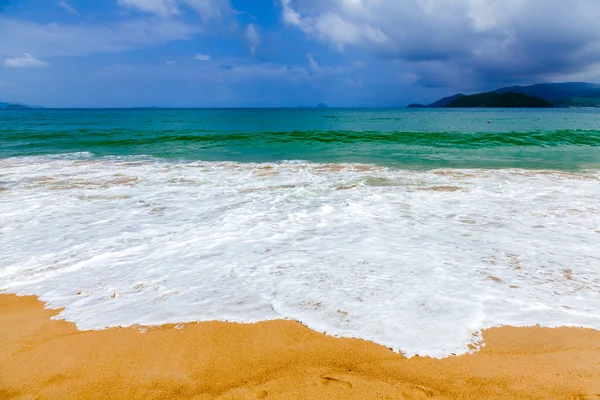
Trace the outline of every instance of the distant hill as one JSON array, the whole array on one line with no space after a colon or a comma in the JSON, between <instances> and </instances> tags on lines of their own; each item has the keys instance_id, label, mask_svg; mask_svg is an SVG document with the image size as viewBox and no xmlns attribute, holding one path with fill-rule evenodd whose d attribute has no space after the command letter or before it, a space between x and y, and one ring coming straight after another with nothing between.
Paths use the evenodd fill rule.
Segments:
<instances>
[{"instance_id":1,"label":"distant hill","mask_svg":"<svg viewBox=\"0 0 600 400\"><path fill-rule=\"evenodd\" d=\"M456 94L452 96L445 97L435 102L428 105L426 105L415 103L408 105L407 108L438 108L445 107L450 103L460 97L464 96L466 95L460 94Z\"/></svg>"},{"instance_id":2,"label":"distant hill","mask_svg":"<svg viewBox=\"0 0 600 400\"><path fill-rule=\"evenodd\" d=\"M8 104L2 109L13 110L26 109L30 109L30 107L24 105L16 104Z\"/></svg>"},{"instance_id":3,"label":"distant hill","mask_svg":"<svg viewBox=\"0 0 600 400\"><path fill-rule=\"evenodd\" d=\"M598 96L600 99L600 84L580 82L571 82L567 83L545 83L528 86L520 86L506 87L495 90L495 92L502 93L519 93L542 98L554 104L559 104L564 103L573 98L589 97L588 95Z\"/></svg>"},{"instance_id":4,"label":"distant hill","mask_svg":"<svg viewBox=\"0 0 600 400\"><path fill-rule=\"evenodd\" d=\"M330 108L324 103L320 103L316 105L315 108L321 109Z\"/></svg>"},{"instance_id":5,"label":"distant hill","mask_svg":"<svg viewBox=\"0 0 600 400\"><path fill-rule=\"evenodd\" d=\"M510 92L506 93L490 92L466 96L459 96L445 105L445 107L452 108L484 107L487 108L508 108L531 107L548 107L552 104L541 98L518 93L514 93Z\"/></svg>"},{"instance_id":6,"label":"distant hill","mask_svg":"<svg viewBox=\"0 0 600 400\"><path fill-rule=\"evenodd\" d=\"M12 103L0 102L0 109L12 110L27 109L39 108L43 108L45 107L37 106L30 106L16 103Z\"/></svg>"},{"instance_id":7,"label":"distant hill","mask_svg":"<svg viewBox=\"0 0 600 400\"><path fill-rule=\"evenodd\" d=\"M600 99L600 89L595 89L591 91L582 96L582 98L589 98Z\"/></svg>"},{"instance_id":8,"label":"distant hill","mask_svg":"<svg viewBox=\"0 0 600 400\"><path fill-rule=\"evenodd\" d=\"M452 96L445 97L435 102L430 104L429 107L439 108L440 107L446 107L450 104L463 97L468 97L463 94L459 93Z\"/></svg>"},{"instance_id":9,"label":"distant hill","mask_svg":"<svg viewBox=\"0 0 600 400\"><path fill-rule=\"evenodd\" d=\"M600 84L581 82L568 82L566 83L545 83L527 86L515 86L502 88L489 92L466 96L462 94L446 97L428 105L414 104L409 105L408 108L417 108L464 107L524 107L575 106L592 107L600 105Z\"/></svg>"}]
</instances>

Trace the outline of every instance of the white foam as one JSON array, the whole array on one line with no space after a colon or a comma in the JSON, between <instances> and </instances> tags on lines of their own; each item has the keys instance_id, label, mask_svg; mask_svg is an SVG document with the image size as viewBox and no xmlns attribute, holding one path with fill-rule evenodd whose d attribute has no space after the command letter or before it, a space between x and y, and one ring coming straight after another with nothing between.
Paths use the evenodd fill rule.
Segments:
<instances>
[{"instance_id":1,"label":"white foam","mask_svg":"<svg viewBox=\"0 0 600 400\"><path fill-rule=\"evenodd\" d=\"M519 326L581 326L600 329L600 172L572 173L514 170L450 170L421 172L355 165L334 166L305 163L251 164L110 159L37 157L0 160L0 216L0 289L21 294L37 294L52 307L66 307L59 317L75 322L80 329L211 320L250 322L280 318L295 319L316 330L342 336L365 338L411 355L441 357L466 352L481 329L504 324Z\"/></svg>"}]
</instances>

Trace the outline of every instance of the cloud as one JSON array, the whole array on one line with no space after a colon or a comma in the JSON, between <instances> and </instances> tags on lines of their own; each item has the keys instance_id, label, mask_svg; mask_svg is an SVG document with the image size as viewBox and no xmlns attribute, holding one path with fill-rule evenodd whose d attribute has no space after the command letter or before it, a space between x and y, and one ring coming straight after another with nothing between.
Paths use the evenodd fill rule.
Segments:
<instances>
[{"instance_id":1,"label":"cloud","mask_svg":"<svg viewBox=\"0 0 600 400\"><path fill-rule=\"evenodd\" d=\"M223 64L207 63L201 63L191 66L184 63L175 71L167 65L153 64L125 64L113 65L107 69L107 75L112 79L122 77L123 81L152 82L160 81L169 82L206 82L216 83L220 80L224 82L235 82L239 83L269 80L276 82L308 81L313 79L305 66L297 65L284 65L267 62L258 63L251 60L240 58L223 59ZM339 75L337 71L331 70L331 75Z\"/></svg>"},{"instance_id":2,"label":"cloud","mask_svg":"<svg viewBox=\"0 0 600 400\"><path fill-rule=\"evenodd\" d=\"M321 101L331 105L352 106L384 104L382 98L388 99L394 93L399 93L398 86L388 81L386 76L380 76L365 78L353 75L358 69L351 67L321 65L317 76L308 70L307 58L298 64L284 64L268 61L257 62L246 57L219 59L219 63L198 63L194 64L180 63L175 69L168 65L155 63L143 64L136 63L115 65L105 69L102 77L93 81L100 88L94 91L95 97L81 96L88 106L115 106L115 100L120 105L163 105L187 107L255 107L259 106L272 107L307 105L313 106ZM113 92L115 81L118 85L121 95L116 98L104 88L110 87ZM374 87L372 78L383 80L383 85ZM356 90L362 85L370 90ZM98 82L113 82L110 86ZM72 91L76 92L80 88L73 86Z\"/></svg>"},{"instance_id":3,"label":"cloud","mask_svg":"<svg viewBox=\"0 0 600 400\"><path fill-rule=\"evenodd\" d=\"M124 7L133 8L146 13L151 13L164 18L177 15L181 12L178 10L175 0L118 0L118 4Z\"/></svg>"},{"instance_id":4,"label":"cloud","mask_svg":"<svg viewBox=\"0 0 600 400\"><path fill-rule=\"evenodd\" d=\"M231 7L230 0L180 0L182 4L184 4L194 9L204 22L205 22L222 18L231 13L232 9Z\"/></svg>"},{"instance_id":5,"label":"cloud","mask_svg":"<svg viewBox=\"0 0 600 400\"><path fill-rule=\"evenodd\" d=\"M211 60L211 56L207 54L197 54L194 58L194 59L202 61L207 61Z\"/></svg>"},{"instance_id":6,"label":"cloud","mask_svg":"<svg viewBox=\"0 0 600 400\"><path fill-rule=\"evenodd\" d=\"M253 58L256 54L256 52L261 43L261 38L256 25L251 23L246 27L244 34L245 41L247 42L250 53Z\"/></svg>"},{"instance_id":7,"label":"cloud","mask_svg":"<svg viewBox=\"0 0 600 400\"><path fill-rule=\"evenodd\" d=\"M282 8L283 8L282 13L283 21L287 24L298 27L306 31L310 31L309 27L313 24L312 19L302 16L292 8L291 0L281 0Z\"/></svg>"},{"instance_id":8,"label":"cloud","mask_svg":"<svg viewBox=\"0 0 600 400\"><path fill-rule=\"evenodd\" d=\"M4 66L12 68L19 68L44 67L49 65L47 62L36 59L32 55L28 53L24 53L22 57L6 58L4 61Z\"/></svg>"},{"instance_id":9,"label":"cloud","mask_svg":"<svg viewBox=\"0 0 600 400\"><path fill-rule=\"evenodd\" d=\"M318 71L319 71L319 67L318 63L314 60L313 56L309 53L308 55L307 53L308 63L308 70L314 73Z\"/></svg>"},{"instance_id":10,"label":"cloud","mask_svg":"<svg viewBox=\"0 0 600 400\"><path fill-rule=\"evenodd\" d=\"M168 18L182 15L181 8L183 6L193 9L200 17L205 22L219 19L232 12L230 0L118 0L118 4L124 7L138 10L146 13L150 13L162 18Z\"/></svg>"},{"instance_id":11,"label":"cloud","mask_svg":"<svg viewBox=\"0 0 600 400\"><path fill-rule=\"evenodd\" d=\"M101 53L112 53L158 45L177 40L186 40L201 32L201 28L189 25L177 20L148 20L142 19L130 20L104 25L83 25L77 24L65 25L53 23L49 24L43 24L0 16L0 37L10 37L11 41L4 41L0 47L0 57L7 57L24 52L28 52L39 57L56 56L77 56Z\"/></svg>"},{"instance_id":12,"label":"cloud","mask_svg":"<svg viewBox=\"0 0 600 400\"><path fill-rule=\"evenodd\" d=\"M166 63L167 65L171 65L176 64L176 61L174 60L167 60Z\"/></svg>"},{"instance_id":13,"label":"cloud","mask_svg":"<svg viewBox=\"0 0 600 400\"><path fill-rule=\"evenodd\" d=\"M68 3L64 0L59 0L58 2L59 6L63 8L68 12L72 14L79 15L79 12Z\"/></svg>"},{"instance_id":14,"label":"cloud","mask_svg":"<svg viewBox=\"0 0 600 400\"><path fill-rule=\"evenodd\" d=\"M299 28L306 33L327 41L334 43L341 50L346 44L368 44L372 42L379 44L386 43L389 39L385 33L365 22L349 22L336 13L329 11L315 17L304 16L295 10L292 6L291 0L281 0L283 10L282 17L285 23ZM360 0L346 0L346 2L360 2ZM322 3L327 3L327 0Z\"/></svg>"},{"instance_id":15,"label":"cloud","mask_svg":"<svg viewBox=\"0 0 600 400\"><path fill-rule=\"evenodd\" d=\"M347 86L355 88L361 88L363 85L363 79L361 78L349 78L351 77L347 78L345 82Z\"/></svg>"},{"instance_id":16,"label":"cloud","mask_svg":"<svg viewBox=\"0 0 600 400\"><path fill-rule=\"evenodd\" d=\"M184 63L178 64L177 68L163 64L128 64L114 65L103 70L103 74L92 81L86 81L84 85L96 94L92 97L80 95L80 85L74 85L68 79L69 90L87 106L99 106L164 105L178 107L233 107L264 106L268 107L287 106L295 107L300 104L314 105L320 101L329 101L327 97L313 92L322 90L319 85L308 84L313 80L304 66L290 66L265 62L258 63L247 58L224 59L223 64L205 63L190 65ZM114 97L115 83L119 85L119 96ZM63 105L45 101L44 105ZM329 84L340 86L338 81ZM42 101L36 97L37 102Z\"/></svg>"},{"instance_id":17,"label":"cloud","mask_svg":"<svg viewBox=\"0 0 600 400\"><path fill-rule=\"evenodd\" d=\"M597 0L580 0L573 2L558 0L402 0L280 0L282 21L287 25L300 30L310 37L329 44L340 52L350 45L381 59L395 60L409 73L415 73L428 85L453 85L466 78L484 85L513 81L532 82L548 79L559 80L569 76L590 74L600 62L600 10Z\"/></svg>"}]
</instances>

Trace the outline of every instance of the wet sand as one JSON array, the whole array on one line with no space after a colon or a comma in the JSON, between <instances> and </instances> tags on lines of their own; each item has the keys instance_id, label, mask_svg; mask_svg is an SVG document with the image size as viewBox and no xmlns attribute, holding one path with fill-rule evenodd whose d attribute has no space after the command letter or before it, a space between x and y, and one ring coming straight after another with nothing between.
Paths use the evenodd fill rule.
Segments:
<instances>
[{"instance_id":1,"label":"wet sand","mask_svg":"<svg viewBox=\"0 0 600 400\"><path fill-rule=\"evenodd\" d=\"M273 321L244 325L220 322L212 322L148 328L145 334L134 328L114 328L101 331L78 331L72 323L49 319L60 311L47 309L34 297L21 297L5 294L0 296L0 399L279 399L557 399L600 400L600 332L573 328L548 329L503 327L484 331L486 345L479 352L440 360L418 357L407 359L381 346L363 340L334 338L314 332L293 321Z\"/></svg>"}]
</instances>

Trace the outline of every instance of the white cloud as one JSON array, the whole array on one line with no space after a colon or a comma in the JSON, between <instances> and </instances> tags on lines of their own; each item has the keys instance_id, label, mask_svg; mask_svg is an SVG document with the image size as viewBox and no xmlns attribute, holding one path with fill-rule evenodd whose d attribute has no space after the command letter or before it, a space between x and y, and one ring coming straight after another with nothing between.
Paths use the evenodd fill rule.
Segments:
<instances>
[{"instance_id":1,"label":"white cloud","mask_svg":"<svg viewBox=\"0 0 600 400\"><path fill-rule=\"evenodd\" d=\"M143 12L150 13L162 18L168 18L181 15L181 6L185 6L194 10L204 22L219 19L230 13L231 9L230 0L118 0L118 4L124 7L136 9Z\"/></svg>"},{"instance_id":2,"label":"white cloud","mask_svg":"<svg viewBox=\"0 0 600 400\"><path fill-rule=\"evenodd\" d=\"M152 15L133 15L128 18L117 18L109 22L99 23L81 22L68 24L56 23L40 23L29 20L17 19L0 12L0 37L11 38L0 45L0 65L4 58L12 57L16 54L30 53L40 58L55 56L80 56L103 53L113 53L156 46L179 40L188 40L201 33L206 32L208 28L200 24L189 23L187 18L183 18L183 10L192 13L197 12L203 20L225 16L232 11L229 0L116 0L120 6L147 13ZM78 12L65 0L57 0L58 5L71 12Z\"/></svg>"},{"instance_id":3,"label":"white cloud","mask_svg":"<svg viewBox=\"0 0 600 400\"><path fill-rule=\"evenodd\" d=\"M167 65L171 65L176 64L176 61L174 60L167 60L166 63Z\"/></svg>"},{"instance_id":4,"label":"white cloud","mask_svg":"<svg viewBox=\"0 0 600 400\"><path fill-rule=\"evenodd\" d=\"M291 0L281 0L282 8L282 18L286 24L297 27L306 33L331 42L341 50L345 44L361 44L368 45L372 43L381 44L388 42L389 38L380 29L376 28L365 22L358 22L348 21L334 11L335 7L330 11L325 10L314 17L303 15L295 10L292 5ZM346 0L347 3L360 3L361 0Z\"/></svg>"},{"instance_id":5,"label":"white cloud","mask_svg":"<svg viewBox=\"0 0 600 400\"><path fill-rule=\"evenodd\" d=\"M12 68L21 68L40 67L44 67L50 65L46 62L35 58L30 54L25 52L22 57L6 58L4 61L4 66Z\"/></svg>"},{"instance_id":6,"label":"white cloud","mask_svg":"<svg viewBox=\"0 0 600 400\"><path fill-rule=\"evenodd\" d=\"M67 2L64 0L59 0L58 2L59 6L63 8L68 12L72 14L79 15L79 12L74 8Z\"/></svg>"},{"instance_id":7,"label":"white cloud","mask_svg":"<svg viewBox=\"0 0 600 400\"><path fill-rule=\"evenodd\" d=\"M202 61L207 61L211 60L211 56L207 54L197 54L194 58L194 59Z\"/></svg>"},{"instance_id":8,"label":"white cloud","mask_svg":"<svg viewBox=\"0 0 600 400\"><path fill-rule=\"evenodd\" d=\"M355 46L380 58L401 60L410 72L416 72L444 84L433 75L442 73L444 81L456 81L463 76L488 82L495 80L520 79L526 82L553 76L567 77L573 73L583 71L600 61L600 8L597 0L578 0L574 2L559 0L319 0L280 0L282 21L287 25L299 29L315 39L328 43L339 50L349 46Z\"/></svg>"},{"instance_id":9,"label":"white cloud","mask_svg":"<svg viewBox=\"0 0 600 400\"><path fill-rule=\"evenodd\" d=\"M143 12L151 13L164 18L177 15L180 13L175 0L118 0L118 4L122 6L136 9Z\"/></svg>"},{"instance_id":10,"label":"white cloud","mask_svg":"<svg viewBox=\"0 0 600 400\"><path fill-rule=\"evenodd\" d=\"M204 22L215 19L219 19L230 13L232 11L230 3L230 0L179 0L184 4L185 4L195 10Z\"/></svg>"},{"instance_id":11,"label":"white cloud","mask_svg":"<svg viewBox=\"0 0 600 400\"><path fill-rule=\"evenodd\" d=\"M308 67L309 71L313 72L317 72L319 70L319 66L317 62L314 60L313 56L309 53L308 55L307 53L308 63Z\"/></svg>"},{"instance_id":12,"label":"white cloud","mask_svg":"<svg viewBox=\"0 0 600 400\"><path fill-rule=\"evenodd\" d=\"M257 28L254 24L250 23L247 27L244 34L246 42L248 43L248 47L251 54L254 57L259 46L261 42L261 38Z\"/></svg>"},{"instance_id":13,"label":"white cloud","mask_svg":"<svg viewBox=\"0 0 600 400\"><path fill-rule=\"evenodd\" d=\"M109 53L163 44L171 41L188 39L200 32L200 28L187 25L180 21L171 19L150 21L145 19L131 20L108 25L81 25L41 24L34 22L8 18L0 16L0 37L10 37L11 41L3 41L0 47L0 56L9 57L26 51L39 57L56 56L76 56L98 53Z\"/></svg>"},{"instance_id":14,"label":"white cloud","mask_svg":"<svg viewBox=\"0 0 600 400\"><path fill-rule=\"evenodd\" d=\"M281 0L282 8L283 6L282 16L285 23L290 25L299 27L305 31L309 30L309 27L313 22L309 19L300 15L300 13L296 12L293 8L291 4L291 0Z\"/></svg>"},{"instance_id":15,"label":"white cloud","mask_svg":"<svg viewBox=\"0 0 600 400\"><path fill-rule=\"evenodd\" d=\"M288 66L270 63L258 63L245 59L224 59L225 63L219 69L219 64L207 63L200 63L193 68L187 68L183 66L175 71L167 65L161 65L149 64L145 65L133 64L126 64L114 65L107 70L112 78L117 76L126 80L149 81L160 79L167 81L194 82L199 81L215 83L219 81L236 82L248 82L266 79L293 81L307 81L312 79L305 66ZM235 64L235 68L223 68L223 66Z\"/></svg>"}]
</instances>

